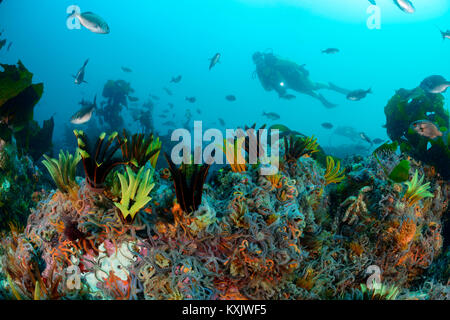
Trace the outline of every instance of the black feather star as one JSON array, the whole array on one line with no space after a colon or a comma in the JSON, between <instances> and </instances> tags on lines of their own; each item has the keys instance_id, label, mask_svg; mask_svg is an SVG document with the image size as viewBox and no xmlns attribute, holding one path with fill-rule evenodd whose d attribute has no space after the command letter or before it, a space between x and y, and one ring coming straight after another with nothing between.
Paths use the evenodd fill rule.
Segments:
<instances>
[{"instance_id":1,"label":"black feather star","mask_svg":"<svg viewBox=\"0 0 450 320\"><path fill-rule=\"evenodd\" d=\"M128 161L118 157L114 157L115 153L119 150L124 142L117 139L117 131L111 134L105 142L106 133L102 133L98 138L94 147L92 149L90 142L82 130L74 130L74 133L77 138L78 147L82 160L88 186L94 191L102 192L105 186L104 184L107 176L113 168L119 165L124 165L128 163Z\"/></svg>"},{"instance_id":2,"label":"black feather star","mask_svg":"<svg viewBox=\"0 0 450 320\"><path fill-rule=\"evenodd\" d=\"M196 211L202 202L203 187L210 167L208 164L199 165L193 164L183 164L177 168L176 166L166 153L163 153L168 163L172 178L174 182L175 189L177 200L181 208L185 212L189 212Z\"/></svg>"}]
</instances>

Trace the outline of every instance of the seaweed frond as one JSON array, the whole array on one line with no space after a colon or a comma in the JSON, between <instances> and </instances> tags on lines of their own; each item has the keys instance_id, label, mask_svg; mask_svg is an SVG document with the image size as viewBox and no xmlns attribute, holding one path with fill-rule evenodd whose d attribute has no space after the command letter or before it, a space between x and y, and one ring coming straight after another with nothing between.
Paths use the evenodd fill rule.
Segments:
<instances>
[{"instance_id":1,"label":"seaweed frond","mask_svg":"<svg viewBox=\"0 0 450 320\"><path fill-rule=\"evenodd\" d=\"M428 182L422 185L424 177L418 178L418 171L416 170L414 175L411 181L404 182L407 186L407 190L404 195L403 199L407 204L408 208L412 206L422 199L430 197L434 197L434 195L428 191L430 187L430 183Z\"/></svg>"},{"instance_id":2,"label":"seaweed frond","mask_svg":"<svg viewBox=\"0 0 450 320\"><path fill-rule=\"evenodd\" d=\"M338 183L344 180L345 178L345 170L341 170L340 165L340 161L335 162L333 158L334 157L328 156L327 155L326 160L327 165L326 170L324 177L326 181L326 185L328 185L332 183Z\"/></svg>"},{"instance_id":3,"label":"seaweed frond","mask_svg":"<svg viewBox=\"0 0 450 320\"><path fill-rule=\"evenodd\" d=\"M66 152L61 150L59 154L59 159L50 158L48 155L44 155L45 160L42 161L55 183L58 189L62 192L70 195L71 196L76 197L77 192L79 187L75 180L76 174L76 168L81 158L80 154L77 152L75 156L66 151Z\"/></svg>"},{"instance_id":4,"label":"seaweed frond","mask_svg":"<svg viewBox=\"0 0 450 320\"><path fill-rule=\"evenodd\" d=\"M140 168L136 175L128 165L126 168L126 175L123 175L117 172L121 186L121 199L119 203L115 202L115 206L121 211L124 220L129 223L133 222L137 212L143 208L151 199L148 195L153 188L154 184L152 179L153 173L151 169L144 170L144 166Z\"/></svg>"}]
</instances>

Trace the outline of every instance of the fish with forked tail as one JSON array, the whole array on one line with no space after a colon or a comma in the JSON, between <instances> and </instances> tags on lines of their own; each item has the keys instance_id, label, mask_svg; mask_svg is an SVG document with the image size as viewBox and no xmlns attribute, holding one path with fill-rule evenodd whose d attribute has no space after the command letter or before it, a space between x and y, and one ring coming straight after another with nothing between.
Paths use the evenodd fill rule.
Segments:
<instances>
[{"instance_id":1,"label":"fish with forked tail","mask_svg":"<svg viewBox=\"0 0 450 320\"><path fill-rule=\"evenodd\" d=\"M77 125L86 123L86 122L90 121L91 118L94 111L97 107L96 102L96 95L93 102L94 103L88 103L84 101L80 102L80 103L83 107L78 111L71 117L70 122Z\"/></svg>"},{"instance_id":2,"label":"fish with forked tail","mask_svg":"<svg viewBox=\"0 0 450 320\"><path fill-rule=\"evenodd\" d=\"M361 100L367 96L367 94L372 93L372 91L371 89L365 90L360 89L358 90L352 91L347 94L347 99L353 101L357 101Z\"/></svg>"},{"instance_id":3,"label":"fish with forked tail","mask_svg":"<svg viewBox=\"0 0 450 320\"><path fill-rule=\"evenodd\" d=\"M86 66L89 61L89 59L87 59L84 64L77 73L77 74L73 76L75 84L88 83L84 80L85 74L85 70Z\"/></svg>"},{"instance_id":4,"label":"fish with forked tail","mask_svg":"<svg viewBox=\"0 0 450 320\"><path fill-rule=\"evenodd\" d=\"M82 25L89 30L94 33L102 34L106 34L110 33L110 29L108 25L105 20L96 14L92 12L77 13L74 9L71 14L69 14L68 18L75 18L79 20L81 24Z\"/></svg>"},{"instance_id":5,"label":"fish with forked tail","mask_svg":"<svg viewBox=\"0 0 450 320\"><path fill-rule=\"evenodd\" d=\"M447 81L443 76L437 75L433 75L426 78L421 82L420 87L427 92L436 94L445 92L450 85L450 81Z\"/></svg>"}]
</instances>

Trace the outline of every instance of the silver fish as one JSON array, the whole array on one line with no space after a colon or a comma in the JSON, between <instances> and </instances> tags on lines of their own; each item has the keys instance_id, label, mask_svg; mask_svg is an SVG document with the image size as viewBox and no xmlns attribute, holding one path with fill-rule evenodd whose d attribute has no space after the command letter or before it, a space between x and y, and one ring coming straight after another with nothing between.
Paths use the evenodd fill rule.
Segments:
<instances>
[{"instance_id":1,"label":"silver fish","mask_svg":"<svg viewBox=\"0 0 450 320\"><path fill-rule=\"evenodd\" d=\"M426 78L421 82L420 87L427 92L436 94L445 92L450 85L450 82L446 80L443 76L437 75L433 75Z\"/></svg>"},{"instance_id":2,"label":"silver fish","mask_svg":"<svg viewBox=\"0 0 450 320\"><path fill-rule=\"evenodd\" d=\"M414 6L410 0L393 0L396 5L404 12L409 13L414 13L415 11L415 10Z\"/></svg>"},{"instance_id":3,"label":"silver fish","mask_svg":"<svg viewBox=\"0 0 450 320\"><path fill-rule=\"evenodd\" d=\"M96 96L93 103L89 105L83 107L72 116L70 120L71 123L79 125L79 124L83 124L89 121L90 120L95 109L97 108L96 103Z\"/></svg>"},{"instance_id":4,"label":"silver fish","mask_svg":"<svg viewBox=\"0 0 450 320\"><path fill-rule=\"evenodd\" d=\"M84 79L85 73L85 69L87 64L89 60L90 59L87 59L84 64L80 69L75 76L73 76L75 84L87 83Z\"/></svg>"},{"instance_id":5,"label":"silver fish","mask_svg":"<svg viewBox=\"0 0 450 320\"><path fill-rule=\"evenodd\" d=\"M74 10L68 17L69 18L77 18L83 26L89 30L94 33L102 34L106 34L110 33L110 29L106 21L96 14L91 12L78 13Z\"/></svg>"},{"instance_id":6,"label":"silver fish","mask_svg":"<svg viewBox=\"0 0 450 320\"><path fill-rule=\"evenodd\" d=\"M221 55L220 53L216 53L210 60L210 64L209 69L210 71L216 64L220 62L219 60L220 60Z\"/></svg>"},{"instance_id":7,"label":"silver fish","mask_svg":"<svg viewBox=\"0 0 450 320\"><path fill-rule=\"evenodd\" d=\"M363 132L360 132L359 135L361 139L367 142L372 145L373 145L373 143L369 137Z\"/></svg>"},{"instance_id":8,"label":"silver fish","mask_svg":"<svg viewBox=\"0 0 450 320\"><path fill-rule=\"evenodd\" d=\"M368 93L372 93L371 89L365 90L361 90L361 89L359 90L351 91L351 92L347 94L347 99L353 101L358 101L366 97Z\"/></svg>"}]
</instances>

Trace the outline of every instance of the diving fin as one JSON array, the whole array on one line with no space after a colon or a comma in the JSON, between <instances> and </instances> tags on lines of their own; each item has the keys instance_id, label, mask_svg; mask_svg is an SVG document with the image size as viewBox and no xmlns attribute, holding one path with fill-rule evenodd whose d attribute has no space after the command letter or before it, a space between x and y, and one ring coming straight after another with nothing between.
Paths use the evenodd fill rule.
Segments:
<instances>
[{"instance_id":1,"label":"diving fin","mask_svg":"<svg viewBox=\"0 0 450 320\"><path fill-rule=\"evenodd\" d=\"M346 89L339 87L334 84L330 82L329 83L329 87L327 89L338 92L339 93L347 95L347 94L351 92L351 90Z\"/></svg>"},{"instance_id":2,"label":"diving fin","mask_svg":"<svg viewBox=\"0 0 450 320\"><path fill-rule=\"evenodd\" d=\"M318 97L322 104L327 108L333 108L337 107L337 105L332 103L327 100L326 99L323 95L319 94Z\"/></svg>"}]
</instances>

